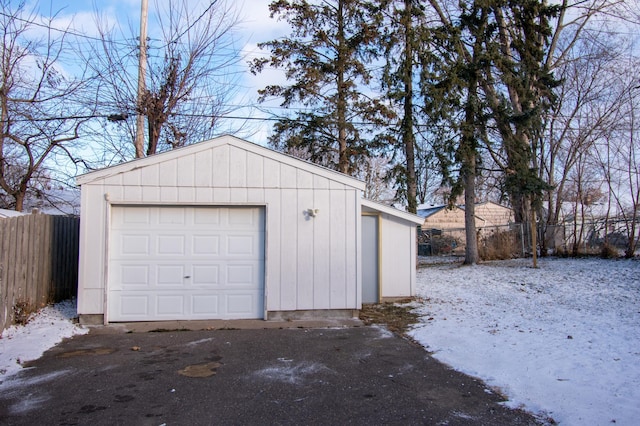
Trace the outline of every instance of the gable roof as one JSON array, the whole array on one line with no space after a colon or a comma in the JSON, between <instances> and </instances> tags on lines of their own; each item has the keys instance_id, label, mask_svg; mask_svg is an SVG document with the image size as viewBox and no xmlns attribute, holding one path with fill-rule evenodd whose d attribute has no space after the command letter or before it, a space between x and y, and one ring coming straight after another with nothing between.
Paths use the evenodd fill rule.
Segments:
<instances>
[{"instance_id":1,"label":"gable roof","mask_svg":"<svg viewBox=\"0 0 640 426\"><path fill-rule=\"evenodd\" d=\"M439 206L435 206L427 208L419 208L417 211L417 215L424 219L444 209L447 206L441 205Z\"/></svg>"},{"instance_id":2,"label":"gable roof","mask_svg":"<svg viewBox=\"0 0 640 426\"><path fill-rule=\"evenodd\" d=\"M406 212L366 199L361 199L361 205L366 208L393 216L403 220L411 222L420 225L423 223L423 219L419 216Z\"/></svg>"},{"instance_id":3,"label":"gable roof","mask_svg":"<svg viewBox=\"0 0 640 426\"><path fill-rule=\"evenodd\" d=\"M326 178L361 190L365 190L365 183L353 177L294 157L230 135L224 135L209 140L182 147L143 158L137 159L81 175L76 178L76 184L82 185L123 173L196 153L225 145L233 146L256 154L309 172Z\"/></svg>"}]
</instances>

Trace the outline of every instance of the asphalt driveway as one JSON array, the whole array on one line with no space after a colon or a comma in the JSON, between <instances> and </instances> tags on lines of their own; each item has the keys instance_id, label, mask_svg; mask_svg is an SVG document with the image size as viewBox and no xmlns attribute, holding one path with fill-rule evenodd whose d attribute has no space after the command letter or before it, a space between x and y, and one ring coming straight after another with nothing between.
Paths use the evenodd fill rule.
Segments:
<instances>
[{"instance_id":1,"label":"asphalt driveway","mask_svg":"<svg viewBox=\"0 0 640 426\"><path fill-rule=\"evenodd\" d=\"M430 357L424 349L381 328L363 326L343 328L174 331L116 334L91 333L68 340L52 349L19 374L0 384L0 425L157 425L340 424L512 425L539 424L535 418L523 412L504 408L501 396L489 390L480 382L451 370Z\"/></svg>"}]
</instances>

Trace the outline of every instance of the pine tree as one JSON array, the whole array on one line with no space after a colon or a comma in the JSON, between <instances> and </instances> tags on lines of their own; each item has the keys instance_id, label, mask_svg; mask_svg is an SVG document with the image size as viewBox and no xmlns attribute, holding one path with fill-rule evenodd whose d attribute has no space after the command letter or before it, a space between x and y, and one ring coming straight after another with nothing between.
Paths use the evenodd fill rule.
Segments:
<instances>
[{"instance_id":1,"label":"pine tree","mask_svg":"<svg viewBox=\"0 0 640 426\"><path fill-rule=\"evenodd\" d=\"M366 87L373 78L369 63L377 57L376 40L380 21L376 8L366 2L358 0L337 0L312 3L305 0L280 0L270 3L271 17L278 16L291 24L292 32L288 37L259 44L260 49L269 49L271 57L255 59L251 65L252 73L258 73L269 67L284 69L289 85L270 85L260 91L260 101L273 97L282 99L281 107L292 108L300 107L307 108L279 118L270 139L272 146L309 159L315 162L348 174L355 174L359 167L378 145L374 132L376 126L382 125L386 116L390 113L381 102L366 95Z\"/></svg>"},{"instance_id":2,"label":"pine tree","mask_svg":"<svg viewBox=\"0 0 640 426\"><path fill-rule=\"evenodd\" d=\"M381 36L381 43L385 53L385 64L382 80L382 85L385 95L398 110L400 117L397 125L390 128L390 141L397 140L395 149L403 153L403 160L394 169L399 194L406 199L408 212L416 213L418 188L416 164L417 149L415 131L417 111L414 105L419 89L414 89L414 81L419 82L421 58L427 57L425 49L429 49L428 32L424 12L419 0L400 0L383 3L382 10L386 9L388 25Z\"/></svg>"}]
</instances>

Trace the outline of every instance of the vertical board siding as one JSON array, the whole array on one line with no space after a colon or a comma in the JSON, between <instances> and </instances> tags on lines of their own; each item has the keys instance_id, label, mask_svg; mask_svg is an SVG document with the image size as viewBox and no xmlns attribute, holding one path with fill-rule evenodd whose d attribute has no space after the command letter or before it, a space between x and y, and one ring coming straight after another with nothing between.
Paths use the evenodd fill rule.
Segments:
<instances>
[{"instance_id":1,"label":"vertical board siding","mask_svg":"<svg viewBox=\"0 0 640 426\"><path fill-rule=\"evenodd\" d=\"M358 264L357 260L360 256L358 252L358 242L362 239L358 227L360 223L360 209L358 208L359 196L355 191L343 191L345 199L344 202L346 210L344 219L346 231L344 235L345 251L345 266L344 299L342 303L346 306L354 306L360 303L361 299L361 289L358 285L359 274L357 268Z\"/></svg>"},{"instance_id":2,"label":"vertical board siding","mask_svg":"<svg viewBox=\"0 0 640 426\"><path fill-rule=\"evenodd\" d=\"M313 264L315 259L313 242L316 237L314 230L314 224L315 218L305 214L306 210L314 208L312 191L298 191L296 212L297 214L296 223L298 227L297 238L297 302L296 307L300 310L306 310L313 309L314 305L314 285Z\"/></svg>"},{"instance_id":3,"label":"vertical board siding","mask_svg":"<svg viewBox=\"0 0 640 426\"><path fill-rule=\"evenodd\" d=\"M297 188L297 169L292 166L285 164L281 163L280 170L280 177L279 188Z\"/></svg>"},{"instance_id":4,"label":"vertical board siding","mask_svg":"<svg viewBox=\"0 0 640 426\"><path fill-rule=\"evenodd\" d=\"M159 173L160 173L158 164L154 164L141 169L141 185L144 186L150 185L155 186L159 183Z\"/></svg>"},{"instance_id":5,"label":"vertical board siding","mask_svg":"<svg viewBox=\"0 0 640 426\"><path fill-rule=\"evenodd\" d=\"M229 188L229 182L229 146L223 146L213 149L213 181L212 183L214 187Z\"/></svg>"},{"instance_id":6,"label":"vertical board siding","mask_svg":"<svg viewBox=\"0 0 640 426\"><path fill-rule=\"evenodd\" d=\"M195 186L200 187L210 187L212 183L212 175L213 170L212 155L212 150L206 150L195 157Z\"/></svg>"},{"instance_id":7,"label":"vertical board siding","mask_svg":"<svg viewBox=\"0 0 640 426\"><path fill-rule=\"evenodd\" d=\"M229 160L229 187L247 187L247 151L234 147L230 147Z\"/></svg>"},{"instance_id":8,"label":"vertical board siding","mask_svg":"<svg viewBox=\"0 0 640 426\"><path fill-rule=\"evenodd\" d=\"M314 231L313 248L314 256L313 269L312 273L314 278L314 284L313 293L314 304L317 309L330 309L330 249L331 235L330 231L331 227L330 216L330 195L328 190L314 190L314 208L320 209L317 215L313 220Z\"/></svg>"},{"instance_id":9,"label":"vertical board siding","mask_svg":"<svg viewBox=\"0 0 640 426\"><path fill-rule=\"evenodd\" d=\"M177 158L177 185L180 187L194 187L196 182L195 177L195 155L188 155L188 156Z\"/></svg>"},{"instance_id":10,"label":"vertical board siding","mask_svg":"<svg viewBox=\"0 0 640 426\"><path fill-rule=\"evenodd\" d=\"M158 164L159 168L159 180L158 184L162 187L169 186L175 187L177 183L177 160L170 160Z\"/></svg>"},{"instance_id":11,"label":"vertical board siding","mask_svg":"<svg viewBox=\"0 0 640 426\"><path fill-rule=\"evenodd\" d=\"M297 240L298 231L297 226L298 216L297 191L293 189L285 189L280 191L280 218L281 222L279 239L280 241L281 261L280 266L281 270L280 281L280 306L278 310L295 310L297 305L297 261L298 255L297 244Z\"/></svg>"},{"instance_id":12,"label":"vertical board siding","mask_svg":"<svg viewBox=\"0 0 640 426\"><path fill-rule=\"evenodd\" d=\"M129 186L136 186L141 184L141 173L140 169L137 169L133 170L129 173L123 175L123 184Z\"/></svg>"},{"instance_id":13,"label":"vertical board siding","mask_svg":"<svg viewBox=\"0 0 640 426\"><path fill-rule=\"evenodd\" d=\"M263 157L253 153L247 153L247 188L262 188L264 185L264 172Z\"/></svg>"},{"instance_id":14,"label":"vertical board siding","mask_svg":"<svg viewBox=\"0 0 640 426\"><path fill-rule=\"evenodd\" d=\"M265 188L280 188L280 176L281 172L280 163L272 159L266 158L264 159L263 168L264 179L263 182Z\"/></svg>"},{"instance_id":15,"label":"vertical board siding","mask_svg":"<svg viewBox=\"0 0 640 426\"><path fill-rule=\"evenodd\" d=\"M106 248L108 243L105 239L107 220L107 206L104 196L105 190L102 184L98 183L83 185L81 192L81 215L82 219L80 223L80 250L78 296L78 314L101 314L103 310L103 299L105 266L104 261ZM148 194L150 188L145 188L144 195Z\"/></svg>"},{"instance_id":16,"label":"vertical board siding","mask_svg":"<svg viewBox=\"0 0 640 426\"><path fill-rule=\"evenodd\" d=\"M77 291L77 281L79 230L79 219L75 218L35 214L0 220L0 306L0 331L13 324L16 318L14 314L16 307L23 307L26 312L33 312L49 303L61 301L75 296Z\"/></svg>"},{"instance_id":17,"label":"vertical board siding","mask_svg":"<svg viewBox=\"0 0 640 426\"><path fill-rule=\"evenodd\" d=\"M282 254L280 248L282 244L281 238L282 232L281 215L280 192L278 189L265 189L266 213L265 222L266 232L265 251L266 255L265 268L265 289L266 307L267 311L272 311L279 310L281 295L281 276Z\"/></svg>"},{"instance_id":18,"label":"vertical board siding","mask_svg":"<svg viewBox=\"0 0 640 426\"><path fill-rule=\"evenodd\" d=\"M354 252L353 258L347 256L345 239L347 238L346 219L347 210L345 203L345 191L330 191L330 205L331 203L330 218L331 225L330 234L330 307L334 309L345 308L345 290L347 263L356 261ZM354 281L353 285L355 286L355 277L353 277Z\"/></svg>"}]
</instances>

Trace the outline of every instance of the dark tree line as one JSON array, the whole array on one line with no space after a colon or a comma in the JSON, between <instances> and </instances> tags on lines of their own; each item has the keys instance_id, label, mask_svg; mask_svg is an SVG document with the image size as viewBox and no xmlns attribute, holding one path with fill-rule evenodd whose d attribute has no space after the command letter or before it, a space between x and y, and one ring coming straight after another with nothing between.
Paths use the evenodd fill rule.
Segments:
<instances>
[{"instance_id":1,"label":"dark tree line","mask_svg":"<svg viewBox=\"0 0 640 426\"><path fill-rule=\"evenodd\" d=\"M503 190L516 211L516 220L526 223L546 186L533 166L534 143L541 133L542 117L553 102L553 90L557 83L545 65L544 49L548 47L551 34L550 20L556 16L558 9L536 0L519 1L487 0L448 2L410 0L375 2L360 0L341 0L316 2L279 0L271 4L272 16L283 16L293 29L288 37L261 44L272 53L270 57L253 61L253 72L259 72L267 65L285 68L289 84L266 87L261 95L282 98L284 107L298 103L311 108L308 112L282 118L275 127L271 141L275 146L295 153L300 147L313 161L322 156L322 163L346 173L356 174L363 157L379 155L381 148L398 159L391 175L396 180L398 193L405 201L410 212L416 212L418 195L417 163L426 144L417 144L417 138L429 140L439 159L445 181L451 188L450 199L453 203L461 194L465 196L468 263L477 262L474 219L475 185L482 147L503 156ZM356 125L359 121L371 126Z\"/></svg>"},{"instance_id":2,"label":"dark tree line","mask_svg":"<svg viewBox=\"0 0 640 426\"><path fill-rule=\"evenodd\" d=\"M638 58L631 39L610 23L625 24L632 35L640 20L637 5L619 0L599 0L547 2L543 0L275 0L270 5L271 17L289 23L289 35L259 44L265 55L249 63L254 74L275 68L282 70L287 82L268 86L259 91L259 100L279 99L286 112L276 117L269 141L273 147L367 181L367 194L384 198L384 186L394 187L394 200L413 212L437 190L452 205L465 201L468 263L476 263L474 201L487 197L512 205L517 222L555 226L561 219L562 205L573 201L576 215L585 203L614 191L608 202L626 217L638 218L638 137L634 117L638 99ZM230 1L217 0L195 10L189 2L155 3L155 31L147 45L146 87L139 97L136 86L140 45L134 26L114 25L96 13L97 37L84 37L76 31L55 26L56 10L49 11L48 23L25 3L0 0L2 43L1 131L0 138L0 201L4 207L21 209L27 193L47 188L60 158L85 170L198 142L221 132L220 118L240 106L231 102L239 90L241 71L233 31L239 19ZM144 148L135 144L136 114L145 118ZM76 73L64 70L71 62Z\"/></svg>"}]
</instances>

